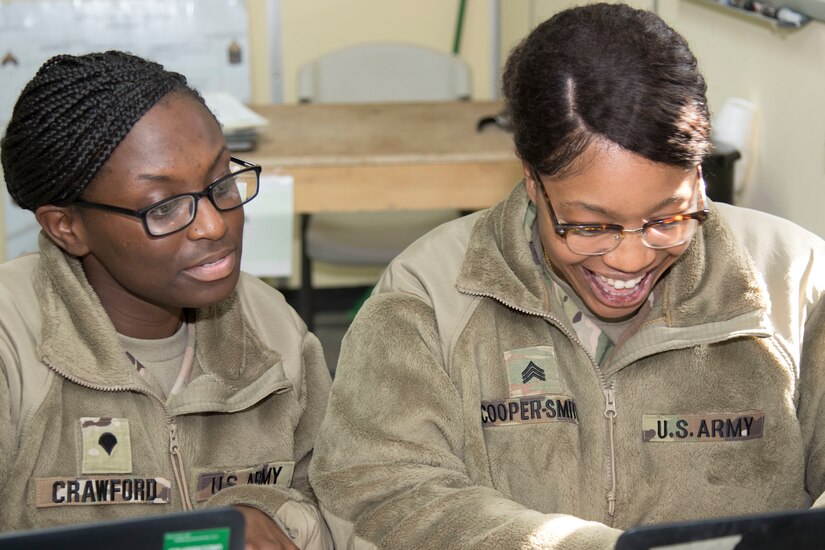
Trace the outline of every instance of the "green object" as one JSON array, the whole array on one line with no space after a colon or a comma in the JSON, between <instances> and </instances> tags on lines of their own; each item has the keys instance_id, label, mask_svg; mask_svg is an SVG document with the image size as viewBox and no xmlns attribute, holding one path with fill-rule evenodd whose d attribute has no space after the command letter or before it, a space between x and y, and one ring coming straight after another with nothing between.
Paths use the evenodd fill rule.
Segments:
<instances>
[{"instance_id":1,"label":"green object","mask_svg":"<svg viewBox=\"0 0 825 550\"><path fill-rule=\"evenodd\" d=\"M363 294L353 306L349 309L347 313L349 321L352 322L357 314L361 307L370 296L374 288L370 288Z\"/></svg>"},{"instance_id":2,"label":"green object","mask_svg":"<svg viewBox=\"0 0 825 550\"><path fill-rule=\"evenodd\" d=\"M230 537L230 527L223 528L173 532L164 534L163 550L228 550Z\"/></svg>"},{"instance_id":3,"label":"green object","mask_svg":"<svg viewBox=\"0 0 825 550\"><path fill-rule=\"evenodd\" d=\"M464 17L466 4L466 0L459 0L459 9L455 33L453 48L453 54L458 55L460 48L461 36L463 28Z\"/></svg>"}]
</instances>

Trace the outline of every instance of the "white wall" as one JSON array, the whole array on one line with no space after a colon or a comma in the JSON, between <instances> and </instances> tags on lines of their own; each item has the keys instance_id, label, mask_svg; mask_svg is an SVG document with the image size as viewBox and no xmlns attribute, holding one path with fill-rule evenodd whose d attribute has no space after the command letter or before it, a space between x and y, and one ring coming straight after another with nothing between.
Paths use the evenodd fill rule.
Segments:
<instances>
[{"instance_id":1,"label":"white wall","mask_svg":"<svg viewBox=\"0 0 825 550\"><path fill-rule=\"evenodd\" d=\"M741 97L754 102L757 108L755 144L752 169L738 203L788 218L825 238L825 105L825 23L814 21L801 29L779 34L770 27L698 2L682 0L677 2L660 0L661 15L688 39L707 81L709 102L712 109L719 109L727 97Z\"/></svg>"}]
</instances>

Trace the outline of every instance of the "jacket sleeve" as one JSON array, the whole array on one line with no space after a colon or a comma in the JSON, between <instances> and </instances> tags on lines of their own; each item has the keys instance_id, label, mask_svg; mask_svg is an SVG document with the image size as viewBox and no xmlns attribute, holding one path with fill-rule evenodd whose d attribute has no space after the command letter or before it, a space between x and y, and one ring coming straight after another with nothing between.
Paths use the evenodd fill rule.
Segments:
<instances>
[{"instance_id":1,"label":"jacket sleeve","mask_svg":"<svg viewBox=\"0 0 825 550\"><path fill-rule=\"evenodd\" d=\"M804 339L800 364L798 417L800 422L805 445L806 463L805 474L807 491L815 501L814 507L825 507L825 305L821 301L813 310L805 325Z\"/></svg>"},{"instance_id":2,"label":"jacket sleeve","mask_svg":"<svg viewBox=\"0 0 825 550\"><path fill-rule=\"evenodd\" d=\"M310 473L313 485L330 524L351 523L357 540L392 549L461 548L495 549L508 548L613 548L620 532L603 525L563 515L548 515L529 509L505 497L480 479L482 466L469 470L464 461L465 423L478 416L465 409L459 391L444 368L432 308L419 298L398 293L373 296L362 308L344 340L330 400Z\"/></svg>"},{"instance_id":3,"label":"jacket sleeve","mask_svg":"<svg viewBox=\"0 0 825 550\"><path fill-rule=\"evenodd\" d=\"M208 506L247 505L260 509L269 515L293 540L301 549L332 549L332 542L308 479L308 467L327 401L330 385L330 377L319 341L312 333L306 333L303 346L303 395L300 401L304 408L294 433L294 453L295 467L291 489L285 490L270 486L243 485L231 487L219 492L209 500Z\"/></svg>"},{"instance_id":4,"label":"jacket sleeve","mask_svg":"<svg viewBox=\"0 0 825 550\"><path fill-rule=\"evenodd\" d=\"M308 470L313 451L327 404L331 383L329 371L326 364L320 342L314 334L307 333L304 345L304 386L307 398L304 412L295 432L295 456L296 466L293 484L294 489L300 492L308 499L315 501L315 496L308 477Z\"/></svg>"},{"instance_id":5,"label":"jacket sleeve","mask_svg":"<svg viewBox=\"0 0 825 550\"><path fill-rule=\"evenodd\" d=\"M5 366L0 358L0 493L2 493L7 481L6 477L11 470L17 440L15 427L11 423L11 405L9 388Z\"/></svg>"}]
</instances>

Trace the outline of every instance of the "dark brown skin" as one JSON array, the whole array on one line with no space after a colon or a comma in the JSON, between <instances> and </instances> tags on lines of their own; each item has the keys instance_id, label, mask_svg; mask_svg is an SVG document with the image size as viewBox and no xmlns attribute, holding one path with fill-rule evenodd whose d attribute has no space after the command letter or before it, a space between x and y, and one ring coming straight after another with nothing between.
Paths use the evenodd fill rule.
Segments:
<instances>
[{"instance_id":1,"label":"dark brown skin","mask_svg":"<svg viewBox=\"0 0 825 550\"><path fill-rule=\"evenodd\" d=\"M244 514L246 529L246 539L245 550L298 550L298 548L280 528L272 521L270 517L263 512L255 508L244 506L236 506Z\"/></svg>"},{"instance_id":2,"label":"dark brown skin","mask_svg":"<svg viewBox=\"0 0 825 550\"><path fill-rule=\"evenodd\" d=\"M194 222L182 231L162 237L150 237L137 217L73 206L63 207L45 206L38 209L37 216L53 239L68 252L80 258L89 281L119 333L138 338L153 339L172 335L180 325L184 308L199 308L217 303L230 295L239 279L243 228L243 209L219 213L207 199L200 199ZM136 210L177 194L202 191L212 182L228 173L229 156L220 127L202 104L187 95L173 93L162 100L143 116L120 144L84 193L83 199ZM210 269L197 266L223 259L219 266Z\"/></svg>"}]
</instances>

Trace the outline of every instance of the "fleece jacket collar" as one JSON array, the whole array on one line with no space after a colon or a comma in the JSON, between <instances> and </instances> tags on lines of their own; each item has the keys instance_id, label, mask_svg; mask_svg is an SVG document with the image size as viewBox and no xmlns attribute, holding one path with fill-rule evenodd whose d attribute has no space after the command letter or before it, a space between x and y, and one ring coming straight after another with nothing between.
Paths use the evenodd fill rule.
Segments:
<instances>
[{"instance_id":1,"label":"fleece jacket collar","mask_svg":"<svg viewBox=\"0 0 825 550\"><path fill-rule=\"evenodd\" d=\"M706 326L707 318L720 320L718 328L730 321L724 329L731 336L744 330L768 334L771 330L767 315L770 308L764 288L751 262L735 245L729 229L711 203L710 214L686 251L662 282L662 304L651 312L648 320L669 328ZM524 234L524 217L529 201L523 180L504 201L489 211L474 227L456 285L461 292L492 297L508 307L536 315L563 319L564 315L550 296L540 270L536 267L528 241Z\"/></svg>"},{"instance_id":2,"label":"fleece jacket collar","mask_svg":"<svg viewBox=\"0 0 825 550\"><path fill-rule=\"evenodd\" d=\"M103 390L134 390L151 393L127 358L114 328L99 299L86 278L80 261L66 254L41 233L40 240L41 260L35 280L43 322L38 354L41 360L59 374L79 384ZM238 294L234 292L229 298L213 306L195 311L196 333L196 362L202 374L193 380L187 388L169 401L168 405L174 414L211 411L232 412L250 406L269 394L287 391L292 387L283 370L280 354L264 345L250 326L243 312Z\"/></svg>"}]
</instances>

